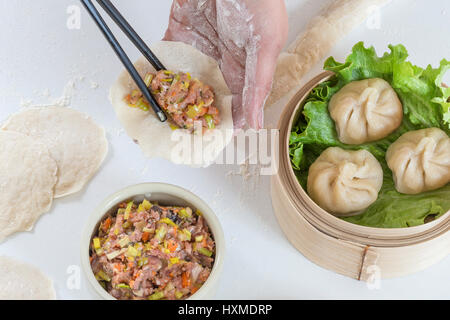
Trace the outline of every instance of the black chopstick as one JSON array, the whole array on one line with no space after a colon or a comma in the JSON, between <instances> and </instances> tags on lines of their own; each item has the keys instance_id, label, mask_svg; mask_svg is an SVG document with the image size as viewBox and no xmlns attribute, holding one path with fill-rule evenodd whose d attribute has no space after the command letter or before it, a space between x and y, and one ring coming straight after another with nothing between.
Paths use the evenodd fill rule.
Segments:
<instances>
[{"instance_id":1,"label":"black chopstick","mask_svg":"<svg viewBox=\"0 0 450 320\"><path fill-rule=\"evenodd\" d=\"M167 70L152 51L135 31L127 21L111 2L110 0L96 0L122 30L135 45L146 58L153 66L157 71L163 70Z\"/></svg>"},{"instance_id":2,"label":"black chopstick","mask_svg":"<svg viewBox=\"0 0 450 320\"><path fill-rule=\"evenodd\" d=\"M165 122L167 119L167 117L150 92L148 88L136 69L117 40L96 8L93 4L91 0L81 0L81 1L102 32L125 67L131 76L142 93L149 103L161 122Z\"/></svg>"}]
</instances>

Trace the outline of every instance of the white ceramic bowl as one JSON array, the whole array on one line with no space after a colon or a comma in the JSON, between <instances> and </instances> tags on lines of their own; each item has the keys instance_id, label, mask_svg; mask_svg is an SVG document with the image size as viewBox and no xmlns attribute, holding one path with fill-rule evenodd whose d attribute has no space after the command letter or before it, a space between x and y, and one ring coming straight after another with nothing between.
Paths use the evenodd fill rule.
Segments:
<instances>
[{"instance_id":1,"label":"white ceramic bowl","mask_svg":"<svg viewBox=\"0 0 450 320\"><path fill-rule=\"evenodd\" d=\"M101 298L109 300L115 300L96 280L91 268L89 260L89 248L91 240L101 221L106 215L120 203L127 200L141 201L145 198L150 201L157 201L164 205L189 206L201 211L213 235L216 245L215 261L210 276L200 289L194 294L188 298L192 300L213 299L223 267L223 260L225 253L225 242L222 228L216 216L212 210L205 202L195 195L183 188L168 184L162 183L145 183L127 187L106 198L92 213L86 226L82 236L81 247L81 264L87 278L92 287Z\"/></svg>"}]
</instances>

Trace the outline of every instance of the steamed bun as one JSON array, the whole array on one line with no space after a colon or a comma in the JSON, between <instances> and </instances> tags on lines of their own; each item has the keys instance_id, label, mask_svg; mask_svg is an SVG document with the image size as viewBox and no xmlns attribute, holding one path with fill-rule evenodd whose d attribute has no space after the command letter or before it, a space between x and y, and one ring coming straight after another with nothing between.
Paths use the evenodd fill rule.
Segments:
<instances>
[{"instance_id":1,"label":"steamed bun","mask_svg":"<svg viewBox=\"0 0 450 320\"><path fill-rule=\"evenodd\" d=\"M335 121L337 133L341 142L348 144L360 144L381 139L387 136L398 128L402 122L403 114L402 104L397 95L389 83L380 78L373 78L359 81L355 81L346 85L331 98L329 105L329 110L331 118Z\"/></svg>"},{"instance_id":2,"label":"steamed bun","mask_svg":"<svg viewBox=\"0 0 450 320\"><path fill-rule=\"evenodd\" d=\"M320 207L336 216L344 216L357 214L369 207L377 198L383 182L383 172L381 166L376 158L369 152L365 150L349 151L336 147L330 147L323 152L310 167L307 183L307 190L310 196Z\"/></svg>"},{"instance_id":3,"label":"steamed bun","mask_svg":"<svg viewBox=\"0 0 450 320\"><path fill-rule=\"evenodd\" d=\"M446 133L440 129L436 128L430 128L408 132L404 134L388 148L386 155L386 160L389 167L392 171L396 188L398 192L408 194L415 194L440 188L450 182L450 139Z\"/></svg>"}]
</instances>

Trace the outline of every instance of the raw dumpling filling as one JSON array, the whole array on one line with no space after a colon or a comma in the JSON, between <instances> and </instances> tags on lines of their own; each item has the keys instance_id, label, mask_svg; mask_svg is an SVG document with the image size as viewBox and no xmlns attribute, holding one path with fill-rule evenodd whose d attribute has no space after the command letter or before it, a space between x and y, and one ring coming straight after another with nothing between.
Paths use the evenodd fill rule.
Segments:
<instances>
[{"instance_id":1,"label":"raw dumpling filling","mask_svg":"<svg viewBox=\"0 0 450 320\"><path fill-rule=\"evenodd\" d=\"M115 213L104 218L99 227L98 232L91 241L90 257L92 269L99 283L114 297L121 300L178 300L187 298L201 288L211 273L215 258L215 242L207 224L201 213L188 207L164 207L145 200L141 203L127 202L121 203Z\"/></svg>"},{"instance_id":2,"label":"raw dumpling filling","mask_svg":"<svg viewBox=\"0 0 450 320\"><path fill-rule=\"evenodd\" d=\"M145 82L161 108L168 114L173 122L180 128L194 130L194 122L201 121L202 127L206 129L213 129L220 123L219 111L215 104L215 95L213 90L210 86L206 85L197 79L193 79L189 73L177 72L162 70L155 73L148 73L145 77ZM127 95L125 99L130 107L138 107L145 111L149 111L149 105L139 90L133 90L131 94Z\"/></svg>"}]
</instances>

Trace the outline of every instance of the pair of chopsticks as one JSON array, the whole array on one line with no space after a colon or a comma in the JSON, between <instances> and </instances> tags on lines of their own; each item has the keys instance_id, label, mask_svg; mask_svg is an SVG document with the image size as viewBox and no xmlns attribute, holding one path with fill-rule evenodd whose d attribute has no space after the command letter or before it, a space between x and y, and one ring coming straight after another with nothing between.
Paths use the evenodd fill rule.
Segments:
<instances>
[{"instance_id":1,"label":"pair of chopsticks","mask_svg":"<svg viewBox=\"0 0 450 320\"><path fill-rule=\"evenodd\" d=\"M165 122L167 117L150 92L144 81L140 76L138 72L129 58L100 14L94 5L91 0L80 0L83 4L104 35L142 93L149 103L161 122ZM150 49L111 2L110 0L96 0L99 4L109 15L112 19L121 29L141 52L157 71L167 70Z\"/></svg>"}]
</instances>

